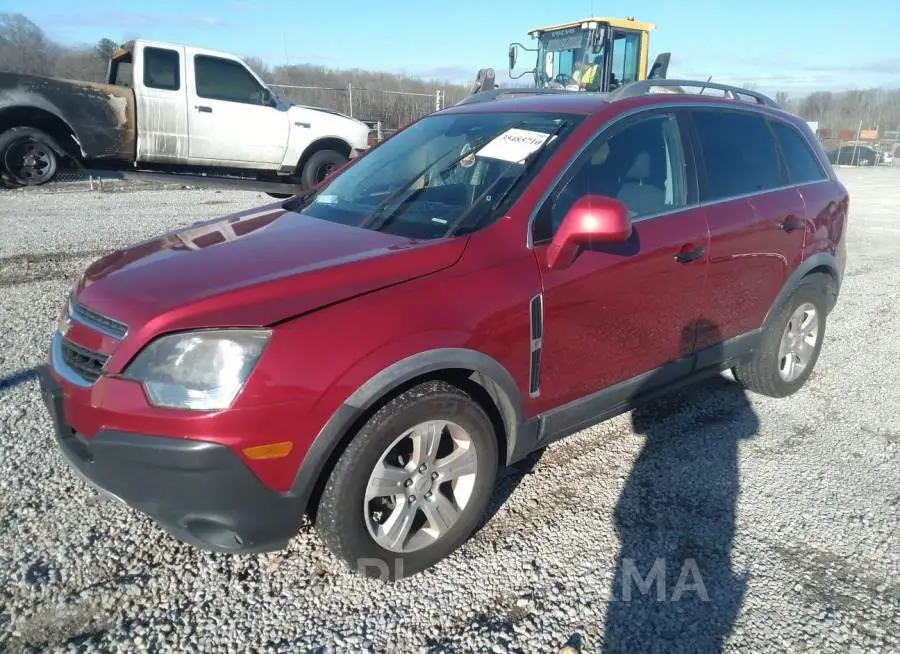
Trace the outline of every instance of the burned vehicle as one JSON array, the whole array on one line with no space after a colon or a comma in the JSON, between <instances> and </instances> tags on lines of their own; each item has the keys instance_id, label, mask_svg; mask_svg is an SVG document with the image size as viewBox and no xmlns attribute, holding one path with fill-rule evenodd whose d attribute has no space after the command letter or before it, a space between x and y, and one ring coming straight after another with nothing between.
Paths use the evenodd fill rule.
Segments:
<instances>
[{"instance_id":1,"label":"burned vehicle","mask_svg":"<svg viewBox=\"0 0 900 654\"><path fill-rule=\"evenodd\" d=\"M111 56L106 84L0 72L0 171L8 185L38 185L51 181L64 165L100 170L164 172L228 176L296 184L300 188L311 187L369 146L369 125L334 111L296 105L279 98L247 64L233 54L174 44L137 40L125 44Z\"/></svg>"}]
</instances>

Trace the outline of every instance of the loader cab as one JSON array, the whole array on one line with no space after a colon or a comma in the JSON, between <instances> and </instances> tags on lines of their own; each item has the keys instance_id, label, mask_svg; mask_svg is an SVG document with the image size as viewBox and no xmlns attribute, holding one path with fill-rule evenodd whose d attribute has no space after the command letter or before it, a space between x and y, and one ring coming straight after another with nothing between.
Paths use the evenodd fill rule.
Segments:
<instances>
[{"instance_id":1,"label":"loader cab","mask_svg":"<svg viewBox=\"0 0 900 654\"><path fill-rule=\"evenodd\" d=\"M632 18L621 19L609 18L589 18L577 22L532 29L529 34L536 42L537 48L526 48L520 44L511 44L509 53L511 78L521 77L512 74L521 50L535 53L534 67L531 71L537 88L559 88L578 91L607 92L627 83L647 78L649 32L655 28L653 24L636 21Z\"/></svg>"}]
</instances>

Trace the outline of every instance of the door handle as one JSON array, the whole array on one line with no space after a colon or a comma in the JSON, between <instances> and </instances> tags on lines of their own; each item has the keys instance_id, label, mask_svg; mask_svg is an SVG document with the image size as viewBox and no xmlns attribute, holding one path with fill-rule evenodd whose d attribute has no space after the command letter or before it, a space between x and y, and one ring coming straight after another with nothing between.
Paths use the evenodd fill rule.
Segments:
<instances>
[{"instance_id":1,"label":"door handle","mask_svg":"<svg viewBox=\"0 0 900 654\"><path fill-rule=\"evenodd\" d=\"M803 221L795 216L788 216L784 221L779 223L779 228L787 232L791 232L802 227L803 225Z\"/></svg>"},{"instance_id":2,"label":"door handle","mask_svg":"<svg viewBox=\"0 0 900 654\"><path fill-rule=\"evenodd\" d=\"M212 108L208 106L195 106L195 110L196 109L200 112L208 113L212 113Z\"/></svg>"},{"instance_id":3,"label":"door handle","mask_svg":"<svg viewBox=\"0 0 900 654\"><path fill-rule=\"evenodd\" d=\"M675 261L681 263L686 263L702 257L705 252L705 247L701 246L692 250L683 249L673 257Z\"/></svg>"}]
</instances>

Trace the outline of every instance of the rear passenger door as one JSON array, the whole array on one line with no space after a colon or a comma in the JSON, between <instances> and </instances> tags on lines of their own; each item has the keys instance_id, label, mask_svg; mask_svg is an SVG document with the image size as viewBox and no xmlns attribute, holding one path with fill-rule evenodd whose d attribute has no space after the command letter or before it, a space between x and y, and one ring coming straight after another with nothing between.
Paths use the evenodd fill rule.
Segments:
<instances>
[{"instance_id":1,"label":"rear passenger door","mask_svg":"<svg viewBox=\"0 0 900 654\"><path fill-rule=\"evenodd\" d=\"M760 112L716 107L691 110L700 169L701 204L706 208L710 229L709 272L704 312L711 328L697 335L697 350L743 335L760 327L765 316L790 272L802 256L806 208L800 193L790 185L772 130L765 115Z\"/></svg>"},{"instance_id":2,"label":"rear passenger door","mask_svg":"<svg viewBox=\"0 0 900 654\"><path fill-rule=\"evenodd\" d=\"M804 252L803 258L815 253L820 246L827 248L838 240L838 235L830 233L833 228L833 217L835 205L843 199L843 193L835 193L835 189L824 167L812 150L806 136L801 133L799 127L780 120L772 120L771 124L778 143L781 154L786 166L789 180L797 189L803 200L806 208L803 246ZM817 234L823 237L817 239Z\"/></svg>"},{"instance_id":3,"label":"rear passenger door","mask_svg":"<svg viewBox=\"0 0 900 654\"><path fill-rule=\"evenodd\" d=\"M138 162L155 162L159 163L184 162L188 154L188 136L187 97L184 71L183 48L168 48L145 46L139 54L139 59L132 72L137 104L137 146L136 157Z\"/></svg>"}]
</instances>

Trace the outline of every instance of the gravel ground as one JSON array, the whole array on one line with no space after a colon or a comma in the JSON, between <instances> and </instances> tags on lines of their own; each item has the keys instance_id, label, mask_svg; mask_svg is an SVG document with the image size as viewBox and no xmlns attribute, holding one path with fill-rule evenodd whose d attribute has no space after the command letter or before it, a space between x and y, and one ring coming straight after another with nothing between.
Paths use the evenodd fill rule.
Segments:
<instances>
[{"instance_id":1,"label":"gravel ground","mask_svg":"<svg viewBox=\"0 0 900 654\"><path fill-rule=\"evenodd\" d=\"M185 223L270 201L264 194L225 191L167 190L109 193L10 192L0 195L0 628L0 651L132 650L171 651L558 651L568 639L585 651L673 652L711 651L722 637L727 651L900 652L900 396L893 371L899 362L900 170L839 170L852 193L848 272L839 304L829 323L824 352L810 383L796 396L781 401L746 395L723 377L584 431L530 459L500 481L490 519L462 550L427 573L390 585L356 577L335 564L313 533L303 532L286 551L257 557L200 553L163 535L150 521L121 506L102 501L66 469L52 442L51 425L40 401L33 368L42 362L61 299L76 275L101 252ZM656 564L663 584L641 592L637 584L623 587L613 571L632 569L645 580Z\"/></svg>"}]
</instances>

